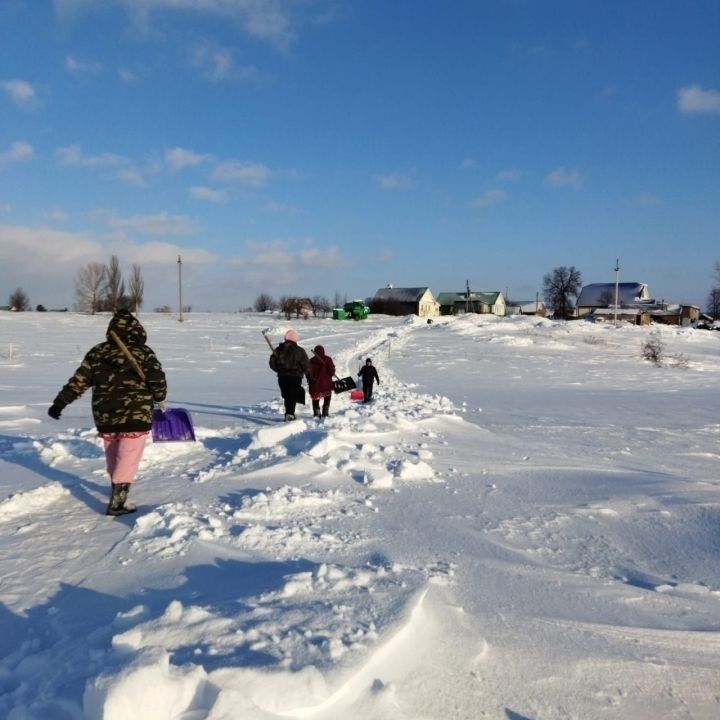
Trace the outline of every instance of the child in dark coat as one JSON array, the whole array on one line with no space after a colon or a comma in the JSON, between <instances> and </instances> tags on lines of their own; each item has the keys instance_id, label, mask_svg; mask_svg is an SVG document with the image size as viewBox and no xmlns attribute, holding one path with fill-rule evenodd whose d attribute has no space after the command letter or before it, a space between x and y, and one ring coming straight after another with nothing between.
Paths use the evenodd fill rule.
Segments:
<instances>
[{"instance_id":1,"label":"child in dark coat","mask_svg":"<svg viewBox=\"0 0 720 720\"><path fill-rule=\"evenodd\" d=\"M381 383L376 369L372 363L371 358L367 358L364 366L362 366L358 374L358 375L362 380L364 400L362 401L366 403L372 399L373 387L374 382L377 381L378 385Z\"/></svg>"}]
</instances>

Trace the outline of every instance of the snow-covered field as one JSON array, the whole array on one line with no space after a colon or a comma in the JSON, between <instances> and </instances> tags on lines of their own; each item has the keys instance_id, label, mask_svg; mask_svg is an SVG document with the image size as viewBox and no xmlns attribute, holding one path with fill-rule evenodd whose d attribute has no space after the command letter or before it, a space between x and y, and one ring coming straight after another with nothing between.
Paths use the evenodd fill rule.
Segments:
<instances>
[{"instance_id":1,"label":"snow-covered field","mask_svg":"<svg viewBox=\"0 0 720 720\"><path fill-rule=\"evenodd\" d=\"M261 329L269 325L276 341L289 326L283 319L238 315L140 316L169 378L169 405L192 411L198 442L149 445L132 497L140 511L118 519L103 516L109 488L86 397L68 407L58 423L45 410L90 346L103 339L108 318L48 313L0 314L0 324L0 716L9 720L272 720L303 717L320 720L581 719L718 719L720 710L720 332L469 316L435 320L377 317L364 322L317 320L296 323L304 347L323 344L343 375L356 374L360 358L373 357L382 381L372 405L353 404L347 394L334 397L329 420L320 423L303 407L296 422L286 424ZM642 360L641 347L652 331L660 333L666 361L659 367Z\"/></svg>"}]
</instances>

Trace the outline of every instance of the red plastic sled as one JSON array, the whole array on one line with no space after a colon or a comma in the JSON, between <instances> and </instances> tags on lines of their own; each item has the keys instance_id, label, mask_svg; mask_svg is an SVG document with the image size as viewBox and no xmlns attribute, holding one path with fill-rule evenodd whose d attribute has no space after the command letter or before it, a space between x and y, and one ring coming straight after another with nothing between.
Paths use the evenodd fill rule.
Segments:
<instances>
[{"instance_id":1,"label":"red plastic sled","mask_svg":"<svg viewBox=\"0 0 720 720\"><path fill-rule=\"evenodd\" d=\"M350 395L350 399L353 400L362 400L364 399L364 395L363 390L359 389L356 389L351 391Z\"/></svg>"}]
</instances>

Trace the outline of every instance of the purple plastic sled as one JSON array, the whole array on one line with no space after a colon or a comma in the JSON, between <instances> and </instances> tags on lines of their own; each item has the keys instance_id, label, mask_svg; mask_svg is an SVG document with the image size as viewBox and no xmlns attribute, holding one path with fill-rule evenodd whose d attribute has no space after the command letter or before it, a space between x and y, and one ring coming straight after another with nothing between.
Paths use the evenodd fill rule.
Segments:
<instances>
[{"instance_id":1,"label":"purple plastic sled","mask_svg":"<svg viewBox=\"0 0 720 720\"><path fill-rule=\"evenodd\" d=\"M153 442L171 442L192 441L196 440L193 426L190 414L187 410L180 408L168 409L164 411L156 408L153 412L152 425L152 436Z\"/></svg>"}]
</instances>

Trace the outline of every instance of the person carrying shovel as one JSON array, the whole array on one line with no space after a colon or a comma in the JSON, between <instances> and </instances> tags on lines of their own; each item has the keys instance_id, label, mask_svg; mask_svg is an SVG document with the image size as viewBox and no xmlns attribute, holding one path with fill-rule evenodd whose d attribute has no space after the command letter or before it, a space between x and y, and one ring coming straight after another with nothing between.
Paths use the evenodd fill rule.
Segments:
<instances>
[{"instance_id":1,"label":"person carrying shovel","mask_svg":"<svg viewBox=\"0 0 720 720\"><path fill-rule=\"evenodd\" d=\"M120 309L112 316L107 331L107 339L89 350L74 374L60 391L48 410L49 416L57 420L66 406L81 396L88 388L92 387L92 413L97 430L103 441L107 468L111 481L111 493L106 515L116 516L135 511L135 506L125 504L130 488L135 479L144 450L146 439L152 425L153 403L163 405L167 392L166 376L153 350L146 345L146 332L138 320L127 309Z\"/></svg>"},{"instance_id":2,"label":"person carrying shovel","mask_svg":"<svg viewBox=\"0 0 720 720\"><path fill-rule=\"evenodd\" d=\"M297 344L300 338L298 332L292 328L285 333L284 341L274 348L269 359L269 365L272 370L277 373L278 384L283 398L285 411L284 421L296 420L295 411L297 402L304 404L304 390L302 386L303 375L309 379L310 371L310 363L306 350ZM267 335L263 333L268 344L273 348Z\"/></svg>"}]
</instances>

